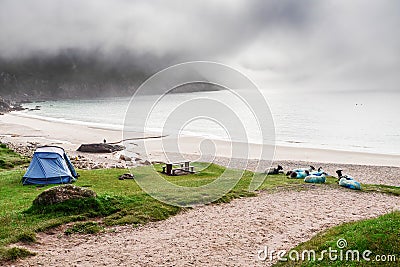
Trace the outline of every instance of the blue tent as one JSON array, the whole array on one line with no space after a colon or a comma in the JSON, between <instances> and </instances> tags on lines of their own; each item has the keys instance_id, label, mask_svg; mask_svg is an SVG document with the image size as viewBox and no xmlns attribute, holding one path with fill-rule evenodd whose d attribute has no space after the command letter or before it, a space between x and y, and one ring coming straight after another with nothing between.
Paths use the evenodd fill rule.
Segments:
<instances>
[{"instance_id":1,"label":"blue tent","mask_svg":"<svg viewBox=\"0 0 400 267\"><path fill-rule=\"evenodd\" d=\"M64 184L74 182L78 176L73 166L63 148L55 146L45 146L37 148L34 154L31 162L29 166L27 171L23 177L22 180L23 185L40 184L38 185L53 184Z\"/></svg>"}]
</instances>

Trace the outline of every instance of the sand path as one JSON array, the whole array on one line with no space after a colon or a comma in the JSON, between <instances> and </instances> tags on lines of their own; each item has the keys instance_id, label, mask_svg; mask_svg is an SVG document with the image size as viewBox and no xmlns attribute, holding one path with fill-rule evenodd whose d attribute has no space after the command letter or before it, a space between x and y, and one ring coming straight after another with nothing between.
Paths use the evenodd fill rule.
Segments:
<instances>
[{"instance_id":1,"label":"sand path","mask_svg":"<svg viewBox=\"0 0 400 267\"><path fill-rule=\"evenodd\" d=\"M340 223L374 217L395 210L400 210L400 198L388 195L353 191L342 188L321 188L307 185L308 189L303 191L282 191L270 194L262 191L257 197L238 199L226 204L204 206L183 212L167 220L150 224L137 228L131 226L117 227L112 231L96 235L74 235L69 237L59 234L39 234L41 244L30 246L30 250L38 252L37 256L15 263L15 266L174 266L270 266L272 261L257 261L257 251L267 246L271 249L289 249L298 244L309 239L317 233Z\"/></svg>"}]
</instances>

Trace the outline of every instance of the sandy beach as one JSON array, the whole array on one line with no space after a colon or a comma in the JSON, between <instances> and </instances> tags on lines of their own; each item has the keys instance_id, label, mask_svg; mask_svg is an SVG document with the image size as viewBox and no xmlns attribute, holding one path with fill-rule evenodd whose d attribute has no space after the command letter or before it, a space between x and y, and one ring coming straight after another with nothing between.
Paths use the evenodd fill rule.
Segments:
<instances>
[{"instance_id":1,"label":"sandy beach","mask_svg":"<svg viewBox=\"0 0 400 267\"><path fill-rule=\"evenodd\" d=\"M131 226L114 227L98 235L75 235L68 237L61 234L64 226L49 232L39 234L39 243L29 246L30 250L38 252L37 256L12 264L16 266L102 266L111 265L132 266L136 265L145 266L163 265L172 266L213 266L217 265L238 266L270 266L274 261L257 261L257 251L267 246L276 249L288 250L294 246L309 239L317 233L340 223L375 217L400 208L400 197L375 193L356 192L342 188L321 188L305 185L304 191L281 191L273 193L259 192L257 197L237 199L228 204L208 205L183 212L167 220L149 224L135 228ZM342 168L363 183L380 184L399 186L400 156L289 147L276 147L273 165L281 164L285 170L301 166L313 165L317 167L321 166L332 175L337 168ZM72 157L81 154L75 151L81 143L101 142L105 137L109 143L121 141L123 137L121 131L94 128L83 125L74 125L23 117L11 113L0 117L0 141L23 146L32 141L44 145L62 145ZM211 141L216 147L216 158L209 155L201 155L201 138L185 137L179 141L181 151L187 158L209 160L222 165L228 165L229 157L229 146L222 141ZM177 142L173 139L167 137L137 142L137 153L143 153L146 145L149 160L161 160L165 157L159 147L162 141ZM247 169L255 170L258 161L254 157L260 149L259 145L250 145L250 158ZM120 154L85 155L96 161L119 161ZM310 205L310 199L323 205ZM345 209L350 203L353 209ZM143 137L142 133L137 133L137 137Z\"/></svg>"},{"instance_id":2,"label":"sandy beach","mask_svg":"<svg viewBox=\"0 0 400 267\"><path fill-rule=\"evenodd\" d=\"M0 141L24 145L29 142L34 142L44 145L56 145L64 147L72 156L76 155L76 149L83 143L102 143L104 138L109 143L116 143L122 141L124 137L122 131L97 128L88 126L49 121L34 118L24 117L12 113L0 116L1 129L0 130ZM275 162L287 160L324 163L347 164L400 167L400 155L390 155L367 153L322 149L276 146L274 157ZM177 143L177 139L166 137L165 138L142 140L135 141L137 152L144 154L146 147L151 161L163 160L162 142L170 142ZM190 155L201 157L202 142L206 139L198 137L186 136L179 139L179 145L180 153ZM225 158L231 156L231 143L219 140L207 140L215 146L215 151L211 148L213 156ZM249 147L249 159L257 159L261 149L261 145L255 144L238 144ZM141 138L145 137L143 133L130 133L128 137L134 137ZM97 160L102 160L105 155L100 155ZM157 136L154 134L149 134L145 136ZM110 160L109 156L106 160Z\"/></svg>"}]
</instances>

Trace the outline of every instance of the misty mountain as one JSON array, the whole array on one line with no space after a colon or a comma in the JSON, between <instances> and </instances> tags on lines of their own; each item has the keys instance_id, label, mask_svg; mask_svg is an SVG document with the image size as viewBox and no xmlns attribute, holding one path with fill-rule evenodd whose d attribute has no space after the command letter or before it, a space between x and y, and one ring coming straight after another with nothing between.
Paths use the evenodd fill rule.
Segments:
<instances>
[{"instance_id":1,"label":"misty mountain","mask_svg":"<svg viewBox=\"0 0 400 267\"><path fill-rule=\"evenodd\" d=\"M162 59L149 55L141 57L134 56L127 51L115 53L111 56L106 56L97 51L85 52L70 49L53 56L39 54L26 58L8 60L0 57L0 96L18 100L35 100L106 97L129 96L149 77L166 66L166 62L174 62L169 59ZM195 83L177 87L170 92L175 93L180 93L200 91L212 91L224 89L218 86L205 83Z\"/></svg>"},{"instance_id":2,"label":"misty mountain","mask_svg":"<svg viewBox=\"0 0 400 267\"><path fill-rule=\"evenodd\" d=\"M128 53L120 53L114 57L104 56L99 52L84 52L77 50L65 50L56 55L35 55L28 58L15 58L11 60L0 58L0 95L4 97L8 97L20 99L43 99L66 98L75 98L82 97L89 98L103 96L121 96L130 94L154 71L140 63L144 60L135 58Z\"/></svg>"}]
</instances>

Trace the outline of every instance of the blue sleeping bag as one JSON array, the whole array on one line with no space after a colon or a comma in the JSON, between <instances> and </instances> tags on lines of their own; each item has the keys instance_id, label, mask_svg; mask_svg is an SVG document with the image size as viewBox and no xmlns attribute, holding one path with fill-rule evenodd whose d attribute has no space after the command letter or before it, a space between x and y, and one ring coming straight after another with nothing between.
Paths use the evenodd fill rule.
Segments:
<instances>
[{"instance_id":1,"label":"blue sleeping bag","mask_svg":"<svg viewBox=\"0 0 400 267\"><path fill-rule=\"evenodd\" d=\"M304 171L297 171L299 172L294 172L296 173L296 177L289 176L291 177L289 178L298 179L303 179L307 176L310 174L308 174Z\"/></svg>"},{"instance_id":2,"label":"blue sleeping bag","mask_svg":"<svg viewBox=\"0 0 400 267\"><path fill-rule=\"evenodd\" d=\"M326 179L325 174L320 174L322 175L310 175L306 177L305 176L304 182L311 183L325 183L326 181Z\"/></svg>"},{"instance_id":3,"label":"blue sleeping bag","mask_svg":"<svg viewBox=\"0 0 400 267\"><path fill-rule=\"evenodd\" d=\"M310 168L300 168L298 169L293 169L292 172L304 172L306 170L310 171Z\"/></svg>"},{"instance_id":4,"label":"blue sleeping bag","mask_svg":"<svg viewBox=\"0 0 400 267\"><path fill-rule=\"evenodd\" d=\"M352 177L348 176L346 177L348 178L341 178L339 182L339 185L343 187L345 187L351 189L357 190L361 190L361 184L353 179Z\"/></svg>"},{"instance_id":5,"label":"blue sleeping bag","mask_svg":"<svg viewBox=\"0 0 400 267\"><path fill-rule=\"evenodd\" d=\"M329 174L325 173L321 168L321 170L312 172L311 171L310 175L318 176L327 175Z\"/></svg>"}]
</instances>

